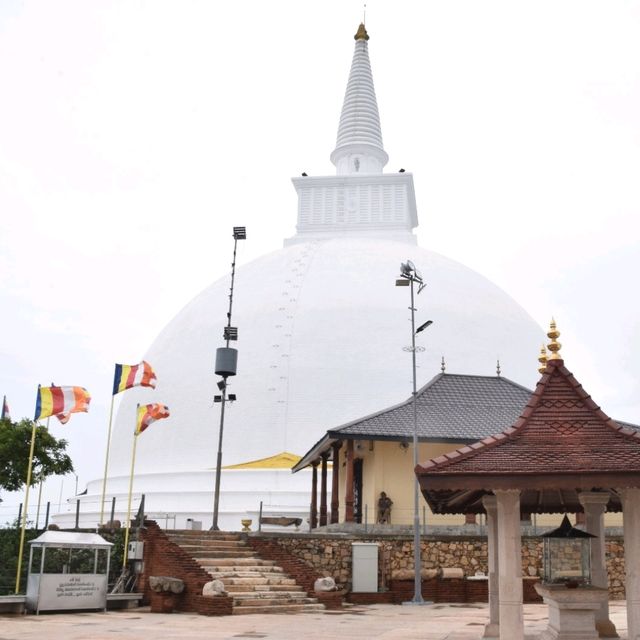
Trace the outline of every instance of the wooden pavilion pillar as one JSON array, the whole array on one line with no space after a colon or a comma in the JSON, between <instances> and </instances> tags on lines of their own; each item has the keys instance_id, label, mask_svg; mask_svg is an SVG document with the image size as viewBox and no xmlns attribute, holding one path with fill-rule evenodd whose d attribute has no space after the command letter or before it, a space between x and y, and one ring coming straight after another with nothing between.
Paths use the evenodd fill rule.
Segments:
<instances>
[{"instance_id":1,"label":"wooden pavilion pillar","mask_svg":"<svg viewBox=\"0 0 640 640\"><path fill-rule=\"evenodd\" d=\"M312 483L311 494L310 517L310 525L311 529L317 528L318 524L317 499L317 472L318 460L312 462Z\"/></svg>"},{"instance_id":2,"label":"wooden pavilion pillar","mask_svg":"<svg viewBox=\"0 0 640 640\"><path fill-rule=\"evenodd\" d=\"M354 481L354 440L347 440L346 459L346 478L345 507L345 522L354 522L354 489L353 485Z\"/></svg>"},{"instance_id":3,"label":"wooden pavilion pillar","mask_svg":"<svg viewBox=\"0 0 640 640\"><path fill-rule=\"evenodd\" d=\"M496 498L498 521L498 555L499 587L499 640L524 640L523 597L522 568L522 556L520 522L520 490L508 489L510 490L493 490Z\"/></svg>"},{"instance_id":4,"label":"wooden pavilion pillar","mask_svg":"<svg viewBox=\"0 0 640 640\"><path fill-rule=\"evenodd\" d=\"M623 521L625 568L625 581L627 613L628 640L640 640L640 488L617 489L623 505Z\"/></svg>"},{"instance_id":5,"label":"wooden pavilion pillar","mask_svg":"<svg viewBox=\"0 0 640 640\"><path fill-rule=\"evenodd\" d=\"M328 451L321 454L321 483L320 506L319 526L326 526L327 522L327 460L329 455Z\"/></svg>"},{"instance_id":6,"label":"wooden pavilion pillar","mask_svg":"<svg viewBox=\"0 0 640 640\"><path fill-rule=\"evenodd\" d=\"M340 464L339 451L341 447L341 442L334 442L332 445L332 485L331 508L331 516L330 520L332 524L339 522L339 472Z\"/></svg>"}]
</instances>

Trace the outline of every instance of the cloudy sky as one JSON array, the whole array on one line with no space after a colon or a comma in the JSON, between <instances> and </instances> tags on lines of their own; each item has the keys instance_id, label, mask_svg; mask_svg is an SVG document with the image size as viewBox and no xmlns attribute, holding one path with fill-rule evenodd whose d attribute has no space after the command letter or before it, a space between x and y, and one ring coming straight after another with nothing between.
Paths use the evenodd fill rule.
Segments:
<instances>
[{"instance_id":1,"label":"cloudy sky","mask_svg":"<svg viewBox=\"0 0 640 640\"><path fill-rule=\"evenodd\" d=\"M317 175L333 173L330 161L362 3L349 1L212 2L204 0L80 0L0 1L0 395L7 395L13 418L33 415L37 383L85 385L93 395L91 412L51 430L68 439L81 484L97 476L104 446L114 362L137 363L162 327L207 284L228 273L233 225L247 225L249 238L240 247L240 264L276 249L295 231L296 197L289 178L304 172ZM545 1L528 2L368 0L369 46L390 172L402 167L415 173L420 244L478 270L508 292L544 327L556 315L566 364L608 414L640 424L640 300L637 281L640 271L640 12L639 2ZM50 482L50 493L58 495L62 482ZM63 488L65 498L74 484L72 477Z\"/></svg>"}]
</instances>

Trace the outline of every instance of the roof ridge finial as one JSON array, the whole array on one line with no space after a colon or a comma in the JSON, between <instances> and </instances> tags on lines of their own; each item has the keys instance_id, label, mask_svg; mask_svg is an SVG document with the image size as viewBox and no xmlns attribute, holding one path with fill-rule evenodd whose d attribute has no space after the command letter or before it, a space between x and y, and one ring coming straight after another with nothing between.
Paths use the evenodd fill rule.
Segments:
<instances>
[{"instance_id":1,"label":"roof ridge finial","mask_svg":"<svg viewBox=\"0 0 640 640\"><path fill-rule=\"evenodd\" d=\"M496 367L496 373L499 378L501 375L501 371L500 360L498 357Z\"/></svg>"},{"instance_id":2,"label":"roof ridge finial","mask_svg":"<svg viewBox=\"0 0 640 640\"><path fill-rule=\"evenodd\" d=\"M538 369L539 373L543 374L546 370L547 362L548 359L546 346L543 343L540 350L540 354L538 360L541 366Z\"/></svg>"},{"instance_id":3,"label":"roof ridge finial","mask_svg":"<svg viewBox=\"0 0 640 640\"><path fill-rule=\"evenodd\" d=\"M557 340L561 333L557 329L555 319L552 317L550 324L550 328L547 334L548 338L552 341L546 346L551 353L548 360L561 360L562 358L559 354L562 345Z\"/></svg>"},{"instance_id":4,"label":"roof ridge finial","mask_svg":"<svg viewBox=\"0 0 640 640\"><path fill-rule=\"evenodd\" d=\"M359 26L357 32L354 36L355 41L361 40L369 41L369 36L366 30L364 22L362 22Z\"/></svg>"},{"instance_id":5,"label":"roof ridge finial","mask_svg":"<svg viewBox=\"0 0 640 640\"><path fill-rule=\"evenodd\" d=\"M441 372L444 374L446 370L446 368L445 359L444 354L441 359Z\"/></svg>"}]
</instances>

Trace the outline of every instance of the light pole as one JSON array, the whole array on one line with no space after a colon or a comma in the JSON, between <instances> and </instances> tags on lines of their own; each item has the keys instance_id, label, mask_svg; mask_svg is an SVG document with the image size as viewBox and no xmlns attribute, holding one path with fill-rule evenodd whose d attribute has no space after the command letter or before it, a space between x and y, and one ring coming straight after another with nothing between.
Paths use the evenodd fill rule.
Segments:
<instances>
[{"instance_id":1,"label":"light pole","mask_svg":"<svg viewBox=\"0 0 640 640\"><path fill-rule=\"evenodd\" d=\"M214 402L221 402L221 408L214 494L213 517L211 530L219 530L218 522L219 502L222 456L222 446L225 408L227 396L231 402L236 399L235 393L227 395L227 377L236 375L237 363L237 349L229 347L230 340L236 341L238 337L237 327L231 325L235 271L237 244L238 240L246 240L246 227L233 227L234 245L229 298L229 306L227 314L227 324L224 328L223 337L227 345L216 350L215 373L223 378L216 384L222 395L214 395Z\"/></svg>"},{"instance_id":2,"label":"light pole","mask_svg":"<svg viewBox=\"0 0 640 640\"><path fill-rule=\"evenodd\" d=\"M418 466L418 431L417 408L416 353L415 336L432 324L431 320L425 321L416 331L415 325L414 284L418 283L417 295L421 292L425 285L420 273L411 261L401 264L401 271L400 278L396 280L396 286L409 286L411 294L411 336L412 340L410 350L412 354L413 414L413 469ZM422 599L421 586L421 552L419 510L419 482L414 473L414 512L413 516L414 542L414 599L402 604L414 605L431 604Z\"/></svg>"}]
</instances>

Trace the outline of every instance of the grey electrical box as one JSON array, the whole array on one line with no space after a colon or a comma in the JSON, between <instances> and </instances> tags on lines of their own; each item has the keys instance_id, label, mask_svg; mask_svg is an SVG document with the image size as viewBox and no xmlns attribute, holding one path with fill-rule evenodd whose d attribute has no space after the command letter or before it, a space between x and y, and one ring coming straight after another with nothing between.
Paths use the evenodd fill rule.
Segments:
<instances>
[{"instance_id":1,"label":"grey electrical box","mask_svg":"<svg viewBox=\"0 0 640 640\"><path fill-rule=\"evenodd\" d=\"M352 543L352 591L368 593L378 592L378 555L379 547L377 543Z\"/></svg>"},{"instance_id":2,"label":"grey electrical box","mask_svg":"<svg viewBox=\"0 0 640 640\"><path fill-rule=\"evenodd\" d=\"M138 541L129 542L127 558L130 560L143 560L144 546L144 542Z\"/></svg>"},{"instance_id":3,"label":"grey electrical box","mask_svg":"<svg viewBox=\"0 0 640 640\"><path fill-rule=\"evenodd\" d=\"M190 530L202 530L202 521L197 521L191 518L187 518L186 521L185 525L185 529Z\"/></svg>"}]
</instances>

